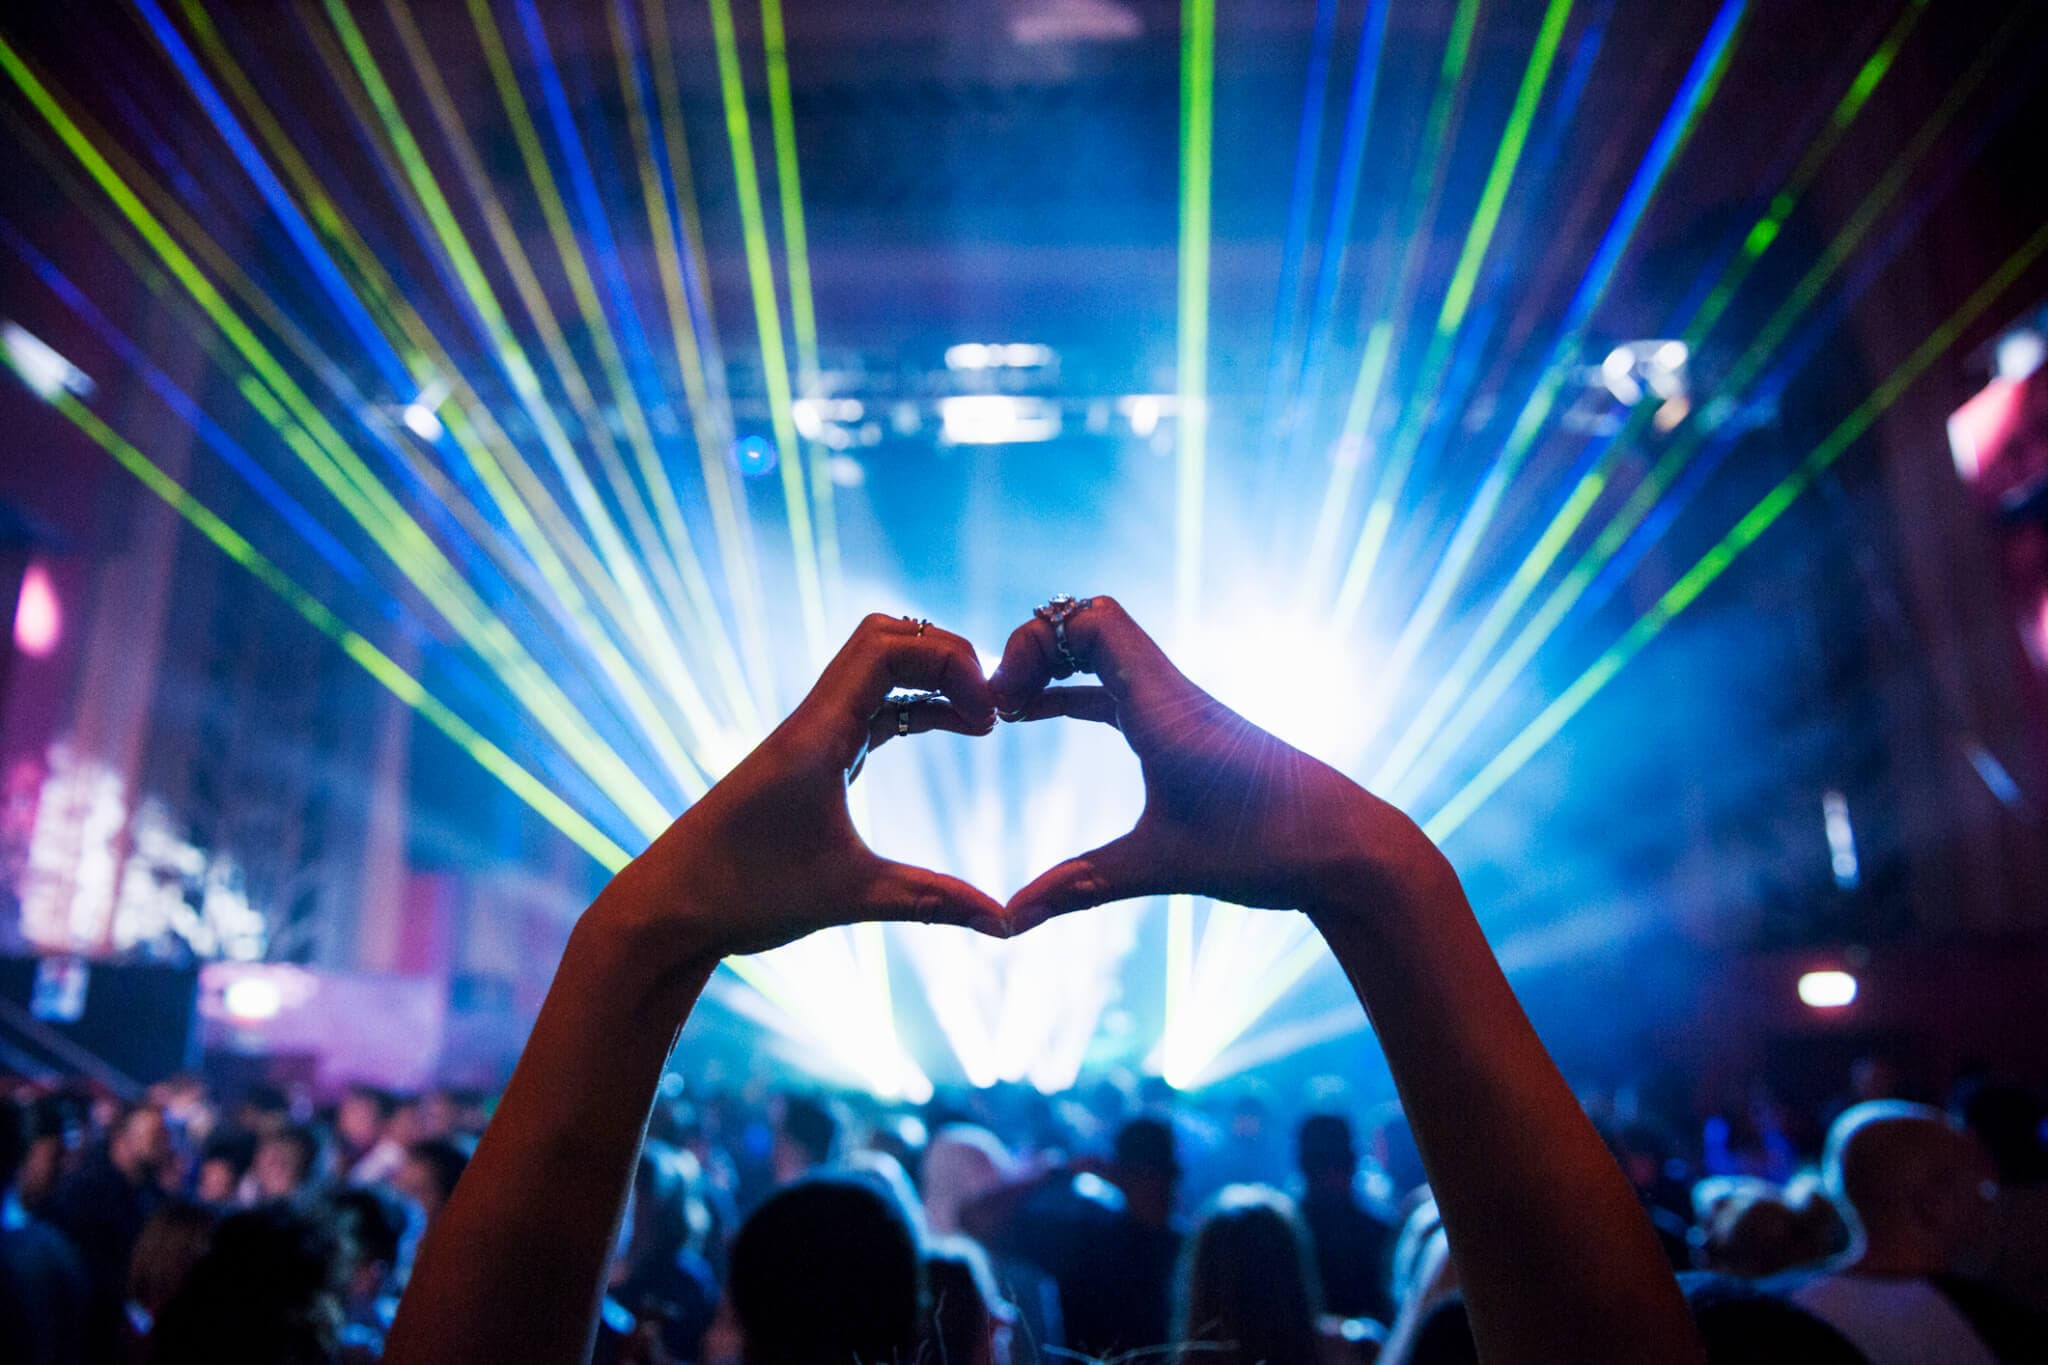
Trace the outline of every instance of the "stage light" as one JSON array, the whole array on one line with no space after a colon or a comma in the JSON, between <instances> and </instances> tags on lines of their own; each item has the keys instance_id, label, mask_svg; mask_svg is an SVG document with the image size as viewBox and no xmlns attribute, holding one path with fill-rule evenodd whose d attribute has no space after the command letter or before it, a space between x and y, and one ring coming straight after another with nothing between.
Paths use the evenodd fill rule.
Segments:
<instances>
[{"instance_id":1,"label":"stage light","mask_svg":"<svg viewBox=\"0 0 2048 1365\"><path fill-rule=\"evenodd\" d=\"M939 401L943 441L958 445L997 445L1036 443L1058 438L1062 426L1059 406L1046 400L995 395L969 395L944 398Z\"/></svg>"},{"instance_id":2,"label":"stage light","mask_svg":"<svg viewBox=\"0 0 2048 1365\"><path fill-rule=\"evenodd\" d=\"M1838 887L1843 890L1853 890L1860 881L1860 869L1853 828L1846 797L1840 790L1831 789L1824 793L1822 802L1825 832L1830 852L1832 871Z\"/></svg>"},{"instance_id":3,"label":"stage light","mask_svg":"<svg viewBox=\"0 0 2048 1365\"><path fill-rule=\"evenodd\" d=\"M1138 395L1125 400L1124 405L1133 435L1142 438L1150 438L1158 428L1162 412L1162 404L1158 398L1148 395Z\"/></svg>"},{"instance_id":4,"label":"stage light","mask_svg":"<svg viewBox=\"0 0 2048 1365\"><path fill-rule=\"evenodd\" d=\"M827 463L827 475L836 487L853 488L864 486L866 479L865 467L854 457L836 454Z\"/></svg>"},{"instance_id":5,"label":"stage light","mask_svg":"<svg viewBox=\"0 0 2048 1365\"><path fill-rule=\"evenodd\" d=\"M1635 356L1630 347L1622 345L1612 349L1602 362L1600 369L1602 381L1612 395L1624 405L1632 406L1642 400L1643 390L1634 378Z\"/></svg>"},{"instance_id":6,"label":"stage light","mask_svg":"<svg viewBox=\"0 0 2048 1365\"><path fill-rule=\"evenodd\" d=\"M1851 973L1839 970L1817 970L1802 974L1798 980L1797 991L1802 1002L1815 1009L1840 1009L1853 1003L1858 994L1858 981Z\"/></svg>"},{"instance_id":7,"label":"stage light","mask_svg":"<svg viewBox=\"0 0 2048 1365\"><path fill-rule=\"evenodd\" d=\"M1667 371L1674 372L1684 367L1689 360L1689 348L1683 340L1668 340L1658 346L1652 357L1655 364Z\"/></svg>"},{"instance_id":8,"label":"stage light","mask_svg":"<svg viewBox=\"0 0 2048 1365\"><path fill-rule=\"evenodd\" d=\"M433 409L420 401L405 406L402 415L405 425L416 435L426 442L438 442L445 433L445 427Z\"/></svg>"},{"instance_id":9,"label":"stage light","mask_svg":"<svg viewBox=\"0 0 2048 1365\"><path fill-rule=\"evenodd\" d=\"M283 1005L283 992L277 983L265 977L244 975L228 983L222 993L223 1008L230 1017L240 1022L253 1023L273 1019L281 1012Z\"/></svg>"},{"instance_id":10,"label":"stage light","mask_svg":"<svg viewBox=\"0 0 2048 1365\"><path fill-rule=\"evenodd\" d=\"M1381 725L1388 701L1362 660L1372 651L1359 649L1344 633L1307 614L1275 612L1270 605L1286 596L1277 592L1232 594L1234 605L1209 615L1216 625L1201 628L1182 645L1186 673L1224 704L1281 739L1340 767L1354 760ZM1317 679L1313 697L1303 690L1303 678Z\"/></svg>"},{"instance_id":11,"label":"stage light","mask_svg":"<svg viewBox=\"0 0 2048 1365\"><path fill-rule=\"evenodd\" d=\"M33 658L46 658L54 651L61 637L62 615L58 597L46 569L40 564L30 564L22 579L14 619L14 643L23 655Z\"/></svg>"},{"instance_id":12,"label":"stage light","mask_svg":"<svg viewBox=\"0 0 2048 1365\"><path fill-rule=\"evenodd\" d=\"M760 476L775 470L779 457L775 443L767 438L757 434L739 438L733 444L733 458L742 475L751 478Z\"/></svg>"},{"instance_id":13,"label":"stage light","mask_svg":"<svg viewBox=\"0 0 2048 1365\"><path fill-rule=\"evenodd\" d=\"M2041 332L2030 327L2023 327L2008 333L1999 339L1995 347L1995 370L1998 378L2016 382L2028 379L2048 358L2048 340Z\"/></svg>"},{"instance_id":14,"label":"stage light","mask_svg":"<svg viewBox=\"0 0 2048 1365\"><path fill-rule=\"evenodd\" d=\"M40 397L53 402L59 393L67 392L88 398L94 390L93 382L53 348L17 324L9 322L0 326L0 342L17 374Z\"/></svg>"}]
</instances>

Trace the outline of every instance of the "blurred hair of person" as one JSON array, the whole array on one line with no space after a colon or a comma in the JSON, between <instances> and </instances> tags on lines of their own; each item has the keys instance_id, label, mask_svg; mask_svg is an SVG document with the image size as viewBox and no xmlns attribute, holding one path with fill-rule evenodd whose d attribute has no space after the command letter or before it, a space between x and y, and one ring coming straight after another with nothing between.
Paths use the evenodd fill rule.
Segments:
<instances>
[{"instance_id":1,"label":"blurred hair of person","mask_svg":"<svg viewBox=\"0 0 2048 1365\"><path fill-rule=\"evenodd\" d=\"M871 1148L863 1148L847 1154L835 1169L846 1174L871 1181L898 1205L921 1244L928 1232L924 1220L922 1199L902 1164L891 1153Z\"/></svg>"},{"instance_id":2,"label":"blurred hair of person","mask_svg":"<svg viewBox=\"0 0 2048 1365\"><path fill-rule=\"evenodd\" d=\"M166 1200L151 1213L137 1240L129 1264L126 1293L130 1326L139 1334L146 1335L157 1316L182 1287L194 1267L209 1248L219 1214L205 1204L175 1198Z\"/></svg>"},{"instance_id":3,"label":"blurred hair of person","mask_svg":"<svg viewBox=\"0 0 2048 1365\"><path fill-rule=\"evenodd\" d=\"M246 1203L259 1203L292 1199L324 1183L327 1156L324 1135L312 1124L288 1124L259 1139L245 1182Z\"/></svg>"},{"instance_id":4,"label":"blurred hair of person","mask_svg":"<svg viewBox=\"0 0 2048 1365\"><path fill-rule=\"evenodd\" d=\"M922 1359L950 1365L1010 1365L1017 1310L1004 1299L985 1251L970 1239L958 1236L933 1237L925 1249L924 1264L927 1286L929 1346Z\"/></svg>"},{"instance_id":5,"label":"blurred hair of person","mask_svg":"<svg viewBox=\"0 0 2048 1365\"><path fill-rule=\"evenodd\" d=\"M1873 1101L1855 1105L1837 1118L1828 1135L1823 1167L1828 1189L1848 1213L1854 1240L1843 1259L1789 1288L1790 1300L1840 1331L1876 1365L1911 1365L1935 1361L1971 1365L2014 1359L2023 1339L2035 1350L2043 1339L2020 1313L1983 1285L1959 1279L1951 1272L1988 1230L1994 1167L1974 1139L1950 1125L1938 1109L1896 1101Z\"/></svg>"},{"instance_id":6,"label":"blurred hair of person","mask_svg":"<svg viewBox=\"0 0 2048 1365\"><path fill-rule=\"evenodd\" d=\"M85 1268L75 1248L64 1235L29 1211L20 1198L20 1178L37 1137L34 1107L0 1098L0 1358L26 1365L67 1365L84 1358L88 1286Z\"/></svg>"},{"instance_id":7,"label":"blurred hair of person","mask_svg":"<svg viewBox=\"0 0 2048 1365\"><path fill-rule=\"evenodd\" d=\"M430 1228L452 1194L468 1163L474 1146L460 1138L445 1137L418 1141L411 1145L391 1182L392 1187L420 1208L425 1225Z\"/></svg>"},{"instance_id":8,"label":"blurred hair of person","mask_svg":"<svg viewBox=\"0 0 2048 1365\"><path fill-rule=\"evenodd\" d=\"M254 1135L239 1131L215 1132L200 1150L195 1163L192 1185L193 1198L219 1208L238 1202L240 1189L255 1156L257 1141Z\"/></svg>"},{"instance_id":9,"label":"blurred hair of person","mask_svg":"<svg viewBox=\"0 0 2048 1365\"><path fill-rule=\"evenodd\" d=\"M663 1349L677 1360L697 1360L717 1310L720 1289L704 1248L712 1230L712 1218L697 1189L702 1179L695 1159L688 1153L651 1140L643 1146L621 1233L621 1249L613 1270L609 1296L643 1327L650 1326Z\"/></svg>"},{"instance_id":10,"label":"blurred hair of person","mask_svg":"<svg viewBox=\"0 0 2048 1365\"><path fill-rule=\"evenodd\" d=\"M164 1197L160 1182L173 1159L171 1137L161 1112L154 1105L137 1104L118 1114L103 1141L88 1152L82 1165L59 1184L43 1210L48 1220L71 1240L84 1263L89 1295L85 1361L110 1361L119 1354L130 1257L148 1217Z\"/></svg>"},{"instance_id":11,"label":"blurred hair of person","mask_svg":"<svg viewBox=\"0 0 2048 1365\"><path fill-rule=\"evenodd\" d=\"M1703 1179L1694 1190L1695 1223L1690 1235L1693 1261L1698 1269L1748 1279L1762 1279L1826 1260L1844 1249L1848 1231L1833 1201L1810 1180L1783 1187L1756 1177L1720 1177Z\"/></svg>"},{"instance_id":12,"label":"blurred hair of person","mask_svg":"<svg viewBox=\"0 0 2048 1365\"><path fill-rule=\"evenodd\" d=\"M1343 1337L1321 1326L1322 1301L1307 1233L1290 1199L1268 1186L1240 1184L1225 1187L1206 1205L1189 1236L1178 1269L1173 1339L1182 1362L1213 1362L1217 1365L1325 1365L1348 1358Z\"/></svg>"},{"instance_id":13,"label":"blurred hair of person","mask_svg":"<svg viewBox=\"0 0 2048 1365\"><path fill-rule=\"evenodd\" d=\"M217 1224L211 1246L158 1317L149 1338L151 1365L330 1365L340 1359L341 1279L346 1267L342 1239L333 1223L312 1205L276 1203L234 1213Z\"/></svg>"},{"instance_id":14,"label":"blurred hair of person","mask_svg":"<svg viewBox=\"0 0 2048 1365\"><path fill-rule=\"evenodd\" d=\"M431 1089L420 1095L416 1108L417 1141L432 1140L452 1137L459 1134L462 1108L453 1093L445 1089Z\"/></svg>"},{"instance_id":15,"label":"blurred hair of person","mask_svg":"<svg viewBox=\"0 0 2048 1365\"><path fill-rule=\"evenodd\" d=\"M1297 1164L1303 1185L1298 1211L1310 1237L1326 1310L1344 1318L1371 1318L1384 1322L1391 1318L1392 1304L1385 1285L1394 1230L1367 1209L1357 1189L1358 1160L1348 1119L1334 1113L1308 1115L1298 1127L1296 1146Z\"/></svg>"},{"instance_id":16,"label":"blurred hair of person","mask_svg":"<svg viewBox=\"0 0 2048 1365\"><path fill-rule=\"evenodd\" d=\"M741 1226L731 1251L731 1267L717 1326L706 1345L705 1360L758 1365L815 1365L828 1361L859 1361L867 1365L906 1365L915 1358L921 1339L922 1270L917 1242L900 1209L869 1180L816 1175L775 1191Z\"/></svg>"},{"instance_id":17,"label":"blurred hair of person","mask_svg":"<svg viewBox=\"0 0 2048 1365\"><path fill-rule=\"evenodd\" d=\"M986 1128L966 1123L953 1123L939 1129L926 1146L922 1166L923 1207L926 1223L933 1236L948 1236L962 1233L961 1208L1013 1178L1018 1165L1000 1139Z\"/></svg>"},{"instance_id":18,"label":"blurred hair of person","mask_svg":"<svg viewBox=\"0 0 2048 1365\"><path fill-rule=\"evenodd\" d=\"M257 1083L246 1088L239 1098L232 1114L233 1125L240 1130L260 1138L281 1129L292 1120L291 1098L279 1087L266 1083Z\"/></svg>"},{"instance_id":19,"label":"blurred hair of person","mask_svg":"<svg viewBox=\"0 0 2048 1365\"><path fill-rule=\"evenodd\" d=\"M1992 1211L1992 1229L1980 1256L1983 1278L2032 1313L2048 1316L2048 1145L2043 1142L2044 1111L2040 1099L2025 1087L2011 1081L1983 1080L1963 1089L1953 1099L1952 1114L1983 1145L1997 1169L1998 1191Z\"/></svg>"},{"instance_id":20,"label":"blurred hair of person","mask_svg":"<svg viewBox=\"0 0 2048 1365\"><path fill-rule=\"evenodd\" d=\"M337 1191L327 1199L327 1209L341 1241L343 1262L339 1278L341 1297L341 1343L344 1351L372 1360L381 1354L384 1339L394 1318L415 1229L414 1211L396 1193L377 1186L352 1186Z\"/></svg>"},{"instance_id":21,"label":"blurred hair of person","mask_svg":"<svg viewBox=\"0 0 2048 1365\"><path fill-rule=\"evenodd\" d=\"M770 1158L772 1178L777 1186L785 1185L833 1162L838 1150L841 1124L829 1101L815 1096L791 1093L781 1097L775 1115L773 1145Z\"/></svg>"}]
</instances>

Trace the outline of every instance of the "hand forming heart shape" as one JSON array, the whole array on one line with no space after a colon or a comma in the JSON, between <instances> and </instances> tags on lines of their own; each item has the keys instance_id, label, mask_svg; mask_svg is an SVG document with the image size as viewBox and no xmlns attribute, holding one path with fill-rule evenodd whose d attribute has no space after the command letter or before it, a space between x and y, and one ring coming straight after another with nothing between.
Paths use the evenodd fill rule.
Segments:
<instances>
[{"instance_id":1,"label":"hand forming heart shape","mask_svg":"<svg viewBox=\"0 0 2048 1365\"><path fill-rule=\"evenodd\" d=\"M1113 598L1097 597L1066 621L1069 647L1101 680L1095 685L1049 686L1072 673L1049 623L1036 617L1014 631L993 679L984 679L972 647L959 635L902 618L870 615L827 666L808 696L775 731L666 832L623 876L650 879L667 894L645 899L690 904L694 945L721 955L762 951L824 927L873 919L955 923L1002 937L1023 931L1054 915L1136 896L1184 892L1272 908L1310 908L1342 889L1353 889L1382 821L1402 818L1339 773L1250 724L1193 684ZM860 839L847 808L844 791L871 752L896 734L941 730L976 736L990 733L998 709L1019 721L1067 717L1110 723L1122 732L1141 763L1145 810L1129 834L1044 872L1003 905L959 879L879 857ZM927 689L940 695L900 708L887 699L899 688Z\"/></svg>"}]
</instances>

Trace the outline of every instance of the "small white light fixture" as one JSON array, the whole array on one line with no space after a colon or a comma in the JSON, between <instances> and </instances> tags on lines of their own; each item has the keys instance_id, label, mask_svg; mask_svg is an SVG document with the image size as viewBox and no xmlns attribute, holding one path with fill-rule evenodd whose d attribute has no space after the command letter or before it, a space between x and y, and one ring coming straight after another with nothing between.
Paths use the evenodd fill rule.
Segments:
<instances>
[{"instance_id":1,"label":"small white light fixture","mask_svg":"<svg viewBox=\"0 0 2048 1365\"><path fill-rule=\"evenodd\" d=\"M283 993L278 983L266 977L245 975L228 983L222 993L223 1008L230 1017L238 1021L253 1023L274 1019L283 1009Z\"/></svg>"},{"instance_id":2,"label":"small white light fixture","mask_svg":"<svg viewBox=\"0 0 2048 1365\"><path fill-rule=\"evenodd\" d=\"M1850 972L1829 969L1806 972L1798 978L1797 991L1802 1002L1814 1009L1830 1010L1843 1008L1854 1002L1858 993L1858 981Z\"/></svg>"},{"instance_id":3,"label":"small white light fixture","mask_svg":"<svg viewBox=\"0 0 2048 1365\"><path fill-rule=\"evenodd\" d=\"M68 392L80 398L88 397L95 391L93 381L48 344L15 323L0 324L0 347L4 347L9 362L33 392L53 403L61 393Z\"/></svg>"},{"instance_id":4,"label":"small white light fixture","mask_svg":"<svg viewBox=\"0 0 2048 1365\"><path fill-rule=\"evenodd\" d=\"M960 445L994 445L1042 442L1058 438L1061 428L1061 413L1058 405L1043 399L990 395L969 395L944 398L939 403L943 437L948 443Z\"/></svg>"},{"instance_id":5,"label":"small white light fixture","mask_svg":"<svg viewBox=\"0 0 2048 1365\"><path fill-rule=\"evenodd\" d=\"M406 426L422 440L430 443L439 441L445 433L444 424L432 408L421 402L413 402L404 408L402 418Z\"/></svg>"}]
</instances>

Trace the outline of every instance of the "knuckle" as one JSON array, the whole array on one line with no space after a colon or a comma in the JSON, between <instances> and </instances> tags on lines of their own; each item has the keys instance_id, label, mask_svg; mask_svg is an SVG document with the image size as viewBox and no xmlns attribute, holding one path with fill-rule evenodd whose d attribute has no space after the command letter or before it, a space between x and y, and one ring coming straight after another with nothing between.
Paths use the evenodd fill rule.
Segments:
<instances>
[{"instance_id":1,"label":"knuckle","mask_svg":"<svg viewBox=\"0 0 2048 1365\"><path fill-rule=\"evenodd\" d=\"M871 612L864 617L860 624L860 631L871 634L879 633L894 622L895 618L881 612Z\"/></svg>"}]
</instances>

